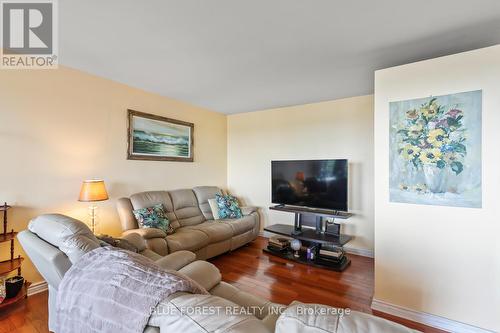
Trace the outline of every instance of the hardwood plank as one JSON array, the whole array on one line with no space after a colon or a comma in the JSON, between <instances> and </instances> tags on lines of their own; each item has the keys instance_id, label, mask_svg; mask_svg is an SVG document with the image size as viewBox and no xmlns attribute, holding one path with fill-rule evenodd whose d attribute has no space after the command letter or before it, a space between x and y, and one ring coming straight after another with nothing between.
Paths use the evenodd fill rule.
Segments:
<instances>
[{"instance_id":1,"label":"hardwood plank","mask_svg":"<svg viewBox=\"0 0 500 333\"><path fill-rule=\"evenodd\" d=\"M48 292L44 292L29 297L3 309L0 313L0 333L29 332L32 333L48 333Z\"/></svg>"}]
</instances>

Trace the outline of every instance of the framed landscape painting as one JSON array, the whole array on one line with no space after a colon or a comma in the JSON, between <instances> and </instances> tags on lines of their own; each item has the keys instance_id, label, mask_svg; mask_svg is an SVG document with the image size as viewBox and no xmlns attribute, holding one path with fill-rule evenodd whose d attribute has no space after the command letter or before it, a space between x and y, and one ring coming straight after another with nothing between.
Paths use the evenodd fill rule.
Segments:
<instances>
[{"instance_id":1,"label":"framed landscape painting","mask_svg":"<svg viewBox=\"0 0 500 333\"><path fill-rule=\"evenodd\" d=\"M447 95L393 102L390 103L390 202L397 202L419 204L478 208L482 208L482 172L481 153L482 121L482 90Z\"/></svg>"},{"instance_id":2,"label":"framed landscape painting","mask_svg":"<svg viewBox=\"0 0 500 333\"><path fill-rule=\"evenodd\" d=\"M151 114L136 111L128 109L128 159L135 160L179 161L189 162L193 162L193 138L194 124Z\"/></svg>"}]
</instances>

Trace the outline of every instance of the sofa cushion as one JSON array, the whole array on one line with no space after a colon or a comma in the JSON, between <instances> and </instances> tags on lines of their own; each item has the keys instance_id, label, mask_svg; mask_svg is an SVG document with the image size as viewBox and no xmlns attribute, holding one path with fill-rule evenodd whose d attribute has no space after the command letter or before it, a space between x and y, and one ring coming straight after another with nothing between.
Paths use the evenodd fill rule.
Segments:
<instances>
[{"instance_id":1,"label":"sofa cushion","mask_svg":"<svg viewBox=\"0 0 500 333\"><path fill-rule=\"evenodd\" d=\"M215 186L200 186L192 188L194 193L195 193L198 203L200 209L207 220L211 220L214 219L211 208L208 202L209 199L215 199L215 194L223 194L221 189Z\"/></svg>"},{"instance_id":2,"label":"sofa cushion","mask_svg":"<svg viewBox=\"0 0 500 333\"><path fill-rule=\"evenodd\" d=\"M200 231L206 234L209 238L209 242L210 244L226 240L231 238L233 234L233 229L228 224L213 222L215 221L208 221L197 225L185 227L183 228L187 229L191 229Z\"/></svg>"},{"instance_id":3,"label":"sofa cushion","mask_svg":"<svg viewBox=\"0 0 500 333\"><path fill-rule=\"evenodd\" d=\"M280 313L285 310L286 306L270 302L267 300L239 289L231 284L222 281L211 289L207 289L212 295L221 297L237 304L250 310L251 314L262 320L267 317L268 321L272 323L272 327L274 332L274 325Z\"/></svg>"},{"instance_id":4,"label":"sofa cushion","mask_svg":"<svg viewBox=\"0 0 500 333\"><path fill-rule=\"evenodd\" d=\"M174 229L178 228L180 226L175 215L172 201L170 197L169 192L165 191L148 191L134 194L130 196L130 200L132 204L134 210L144 208L151 207L157 204L162 204L165 212L170 223Z\"/></svg>"},{"instance_id":5,"label":"sofa cushion","mask_svg":"<svg viewBox=\"0 0 500 333\"><path fill-rule=\"evenodd\" d=\"M195 251L200 249L204 247L209 244L209 238L206 234L201 231L182 228L178 228L175 233L166 237L169 252L173 252L181 250Z\"/></svg>"},{"instance_id":6,"label":"sofa cushion","mask_svg":"<svg viewBox=\"0 0 500 333\"><path fill-rule=\"evenodd\" d=\"M173 206L173 210L180 225L180 226L184 226L195 225L203 222L206 220L198 205L198 202L194 193L191 189L181 189L177 190L171 191L169 193L172 200Z\"/></svg>"},{"instance_id":7,"label":"sofa cushion","mask_svg":"<svg viewBox=\"0 0 500 333\"><path fill-rule=\"evenodd\" d=\"M242 234L254 228L256 223L255 218L254 216L250 215L237 219L223 219L217 220L216 224L217 223L222 223L230 226L233 230L233 236Z\"/></svg>"},{"instance_id":8,"label":"sofa cushion","mask_svg":"<svg viewBox=\"0 0 500 333\"><path fill-rule=\"evenodd\" d=\"M270 333L269 329L256 317L246 314L244 309L233 303L222 298L210 295L181 295L181 296L164 300L158 304L149 321L150 325L158 325L161 331L175 332L204 333L208 332L227 333L245 332L260 333Z\"/></svg>"}]
</instances>

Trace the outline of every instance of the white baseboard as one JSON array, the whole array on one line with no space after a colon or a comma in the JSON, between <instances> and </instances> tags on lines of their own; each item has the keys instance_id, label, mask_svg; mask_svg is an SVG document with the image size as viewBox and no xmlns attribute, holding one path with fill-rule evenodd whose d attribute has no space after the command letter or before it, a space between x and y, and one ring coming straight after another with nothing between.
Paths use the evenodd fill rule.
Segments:
<instances>
[{"instance_id":1,"label":"white baseboard","mask_svg":"<svg viewBox=\"0 0 500 333\"><path fill-rule=\"evenodd\" d=\"M371 307L374 310L382 312L419 323L443 330L455 333L495 333L492 331L488 330L439 316L423 312L421 312L395 305L379 300L373 299Z\"/></svg>"},{"instance_id":2,"label":"white baseboard","mask_svg":"<svg viewBox=\"0 0 500 333\"><path fill-rule=\"evenodd\" d=\"M348 247L344 247L345 252L356 255L372 258L374 258L374 251L372 250L364 249L352 248Z\"/></svg>"},{"instance_id":3,"label":"white baseboard","mask_svg":"<svg viewBox=\"0 0 500 333\"><path fill-rule=\"evenodd\" d=\"M38 282L34 283L28 287L28 296L29 296L46 291L47 289L48 291L48 285L46 281L40 281L42 282Z\"/></svg>"},{"instance_id":4,"label":"white baseboard","mask_svg":"<svg viewBox=\"0 0 500 333\"><path fill-rule=\"evenodd\" d=\"M374 254L373 250L363 249L352 248L348 247L344 247L344 250L348 253L361 256L372 258L374 258ZM265 231L260 231L259 234L262 237L267 238L276 235Z\"/></svg>"}]
</instances>

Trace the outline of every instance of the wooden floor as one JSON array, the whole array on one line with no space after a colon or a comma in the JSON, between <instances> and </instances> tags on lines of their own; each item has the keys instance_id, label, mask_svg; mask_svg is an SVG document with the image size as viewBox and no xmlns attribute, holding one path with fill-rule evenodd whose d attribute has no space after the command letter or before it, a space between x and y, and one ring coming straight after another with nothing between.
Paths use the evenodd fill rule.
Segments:
<instances>
[{"instance_id":1,"label":"wooden floor","mask_svg":"<svg viewBox=\"0 0 500 333\"><path fill-rule=\"evenodd\" d=\"M442 333L443 331L432 328L400 318L371 310L370 306L373 294L374 284L374 261L370 258L353 255L349 255L352 263L344 272L340 273L293 262L265 253L261 250L267 245L267 239L260 237L249 245L228 254L222 255L211 260L221 271L223 280L232 284L243 290L281 304L288 304L294 300L309 303L318 303L360 311L377 315L423 332Z\"/></svg>"},{"instance_id":2,"label":"wooden floor","mask_svg":"<svg viewBox=\"0 0 500 333\"><path fill-rule=\"evenodd\" d=\"M370 304L373 293L374 277L374 268L373 259L353 255L349 255L352 261L351 266L341 273L334 272L288 261L262 252L267 242L265 238L259 238L252 243L229 254L222 255L211 260L221 271L224 281L231 283L244 290L278 303L287 304L294 300L305 302L320 303L338 307L348 307L353 310L371 313ZM0 314L0 333L47 333L47 292L32 296L7 310L3 310ZM381 313L374 314L400 323L423 332L441 333L442 331Z\"/></svg>"},{"instance_id":3,"label":"wooden floor","mask_svg":"<svg viewBox=\"0 0 500 333\"><path fill-rule=\"evenodd\" d=\"M0 333L12 332L13 333L44 333L48 332L48 292L44 292L32 296L25 300L11 306L6 309L0 310Z\"/></svg>"}]
</instances>

